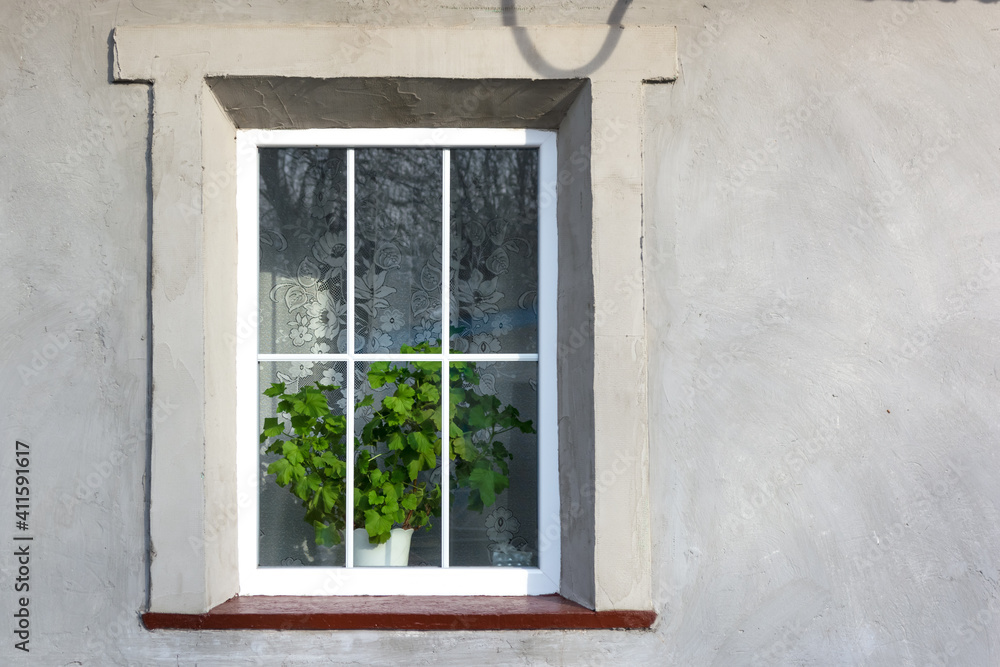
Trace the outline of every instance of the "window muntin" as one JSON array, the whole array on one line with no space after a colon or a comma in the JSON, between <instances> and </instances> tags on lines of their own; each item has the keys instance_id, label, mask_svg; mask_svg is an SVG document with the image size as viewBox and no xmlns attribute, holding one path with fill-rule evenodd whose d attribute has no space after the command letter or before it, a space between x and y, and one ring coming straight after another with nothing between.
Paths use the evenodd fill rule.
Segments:
<instances>
[{"instance_id":1,"label":"window muntin","mask_svg":"<svg viewBox=\"0 0 1000 667\"><path fill-rule=\"evenodd\" d=\"M555 395L556 230L554 198L539 197L540 183L555 182L555 134L545 130L342 130L242 131L238 132L239 311L261 319L259 339L241 339L238 348L240 594L537 594L557 591L559 576L559 513ZM492 390L535 423L538 444L521 442L507 496L481 514L465 510L461 502L445 503L433 532L416 531L410 568L353 568L351 530L342 549L320 554L313 543L304 559L281 553L283 544L310 542L312 529L303 522L297 499L269 479L261 481L262 464L258 458L258 410L274 410L259 392L278 378L304 382L342 380L344 389L331 399L343 409L364 392L364 365L375 360L406 361L398 346L439 337L442 318L450 322L451 348L420 360L478 362ZM519 521L517 536L538 552L533 568L491 568L482 537L474 537L478 520L480 533L504 540ZM508 295L498 288L498 275L516 276ZM450 256L451 279L443 285L440 258ZM358 432L364 417L347 412L348 430ZM304 202L309 216L291 212L284 200ZM279 260L277 250L297 246L296 260ZM396 308L389 300L401 292L411 308ZM441 475L442 491L449 498L448 475ZM294 567L307 561L320 567Z\"/></svg>"}]
</instances>

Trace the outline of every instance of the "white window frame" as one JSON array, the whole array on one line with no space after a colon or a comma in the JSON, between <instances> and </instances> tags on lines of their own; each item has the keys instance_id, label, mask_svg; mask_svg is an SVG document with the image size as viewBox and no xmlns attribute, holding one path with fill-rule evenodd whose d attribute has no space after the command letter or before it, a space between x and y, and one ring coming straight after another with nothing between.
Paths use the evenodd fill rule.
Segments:
<instances>
[{"instance_id":1,"label":"white window frame","mask_svg":"<svg viewBox=\"0 0 1000 667\"><path fill-rule=\"evenodd\" d=\"M354 183L354 149L376 147L416 147L442 149L442 257L450 257L450 148L530 147L538 149L538 354L451 354L446 344L438 355L419 355L422 360L439 360L446 366L450 359L465 361L536 361L538 370L538 566L523 568L500 567L452 567L449 562L449 503L443 503L441 519L442 562L440 567L353 568L353 512L347 507L345 537L346 567L262 567L258 565L259 476L258 361L300 359L310 361L347 362L349 370L355 361L403 361L415 355L354 353L354 271L354 191L347 189L347 256L352 258L347 273L347 354L259 354L257 334L240 337L236 345L237 439L237 485L239 497L238 529L239 590L241 595L541 595L560 591L560 515L556 373L558 244L556 200L557 134L551 130L458 128L446 129L368 129L238 130L237 135L237 323L257 322L259 265L259 147L316 147L347 148L347 183ZM450 322L450 280L442 280L442 323ZM449 476L442 474L442 496L449 498ZM354 373L345 373L349 395L353 394ZM347 433L354 433L354 414L348 410ZM449 462L447 437L442 440L442 459ZM348 465L347 488L353 488L353 466ZM353 460L353 438L348 438L347 461ZM448 422L448 401L443 401L443 422Z\"/></svg>"}]
</instances>

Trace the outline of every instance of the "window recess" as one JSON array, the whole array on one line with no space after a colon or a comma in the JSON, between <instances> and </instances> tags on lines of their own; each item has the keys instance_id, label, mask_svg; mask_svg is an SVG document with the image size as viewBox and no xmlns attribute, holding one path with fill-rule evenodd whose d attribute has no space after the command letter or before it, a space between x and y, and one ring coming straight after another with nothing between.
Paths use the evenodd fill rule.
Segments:
<instances>
[{"instance_id":1,"label":"window recess","mask_svg":"<svg viewBox=\"0 0 1000 667\"><path fill-rule=\"evenodd\" d=\"M677 72L674 26L615 26L614 49L596 66L589 64L606 42L609 26L457 27L273 25L153 25L117 27L112 38L112 75L119 84L151 83L151 247L153 279L151 289L153 402L167 400L179 406L176 417L151 423L148 619L172 616L176 626L212 613L231 615L230 599L240 591L238 516L249 499L237 490L237 387L236 343L256 334L257 321L237 318L238 248L235 165L239 129L366 128L521 128L558 130L557 203L559 266L557 383L560 521L559 595L602 614L651 610L651 581L645 345L642 239L644 84L673 80ZM260 596L238 598L242 627L257 627ZM339 606L358 598L313 596L301 604ZM540 56L522 53L516 42L527 37ZM283 599L279 615L292 614L299 598ZM545 595L504 598L526 604L544 601ZM343 46L364 40L365 48L345 53Z\"/></svg>"}]
</instances>

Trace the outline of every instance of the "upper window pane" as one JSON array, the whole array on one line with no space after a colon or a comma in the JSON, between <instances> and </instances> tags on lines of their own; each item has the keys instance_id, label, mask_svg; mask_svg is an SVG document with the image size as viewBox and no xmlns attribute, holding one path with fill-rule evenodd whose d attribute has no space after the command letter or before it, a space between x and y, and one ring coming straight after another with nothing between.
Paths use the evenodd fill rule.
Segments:
<instances>
[{"instance_id":1,"label":"upper window pane","mask_svg":"<svg viewBox=\"0 0 1000 667\"><path fill-rule=\"evenodd\" d=\"M451 277L452 281L451 326L451 348L457 351L475 353L537 353L538 316L537 311L538 283L537 233L538 219L538 149L491 148L487 149L456 149L451 152Z\"/></svg>"},{"instance_id":2,"label":"upper window pane","mask_svg":"<svg viewBox=\"0 0 1000 667\"><path fill-rule=\"evenodd\" d=\"M403 346L426 341L433 343L440 339L442 230L442 151L433 149L397 148L370 148L355 150L356 201L355 268L355 351L362 353L396 353Z\"/></svg>"},{"instance_id":3,"label":"upper window pane","mask_svg":"<svg viewBox=\"0 0 1000 667\"><path fill-rule=\"evenodd\" d=\"M346 352L346 150L337 148L260 148L259 211L260 239L259 282L259 352L264 353L314 353Z\"/></svg>"}]
</instances>

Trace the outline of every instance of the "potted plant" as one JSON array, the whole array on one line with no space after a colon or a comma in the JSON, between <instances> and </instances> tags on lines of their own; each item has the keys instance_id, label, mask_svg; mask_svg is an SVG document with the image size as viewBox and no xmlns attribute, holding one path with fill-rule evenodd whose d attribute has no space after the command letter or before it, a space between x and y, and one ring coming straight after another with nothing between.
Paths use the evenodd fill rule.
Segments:
<instances>
[{"instance_id":1,"label":"potted plant","mask_svg":"<svg viewBox=\"0 0 1000 667\"><path fill-rule=\"evenodd\" d=\"M366 375L372 390L389 389L380 400L368 392L354 405L356 410L372 407L372 414L355 439L353 521L355 528L355 562L359 564L405 564L412 530L429 527L432 518L441 516L441 362L413 360L408 362L371 362ZM346 417L331 412L326 394L338 388L318 383L288 394L284 383L275 383L263 393L279 400L277 411L287 419L265 418L260 442L271 441L266 451L279 456L266 470L303 502L306 520L314 527L316 544L341 544L346 514L342 503L346 497ZM452 361L449 370L449 444L451 489L469 489L468 509L479 511L494 504L497 495L507 488L511 454L503 441L503 435L514 430L534 434L532 422L521 420L515 407L504 404L494 395L477 391L481 379L474 362ZM399 352L417 355L440 352L440 346L422 343L414 347L403 346ZM400 555L394 561L388 560L393 551Z\"/></svg>"}]
</instances>

